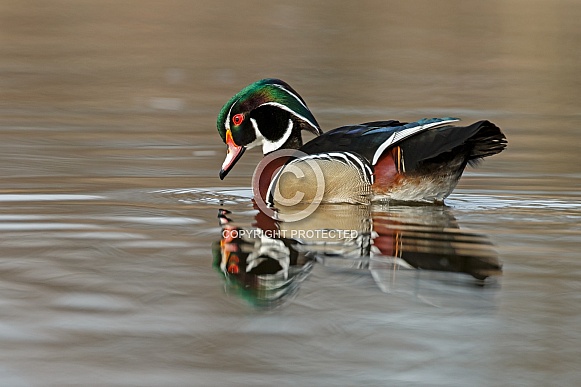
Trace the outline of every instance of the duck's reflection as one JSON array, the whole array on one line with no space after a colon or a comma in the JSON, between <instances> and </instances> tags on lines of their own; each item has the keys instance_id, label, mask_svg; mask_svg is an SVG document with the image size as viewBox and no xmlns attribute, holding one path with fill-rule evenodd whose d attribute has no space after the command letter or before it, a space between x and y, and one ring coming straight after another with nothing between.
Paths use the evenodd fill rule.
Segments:
<instances>
[{"instance_id":1,"label":"duck's reflection","mask_svg":"<svg viewBox=\"0 0 581 387\"><path fill-rule=\"evenodd\" d=\"M369 270L381 291L392 291L399 270L408 269L435 272L461 273L471 276L474 283L482 285L487 283L487 279L501 274L501 265L495 251L486 237L479 234L461 231L454 217L446 207L426 206L383 206L321 205L314 213L302 220L295 222L283 222L275 221L259 211L255 218L256 222L249 229L236 226L229 211L221 209L218 216L222 229L221 240L214 245L214 266L224 275L228 290L237 293L256 305L272 307L283 303L296 293L301 282L309 273L315 263L325 266L351 270Z\"/></svg>"}]
</instances>

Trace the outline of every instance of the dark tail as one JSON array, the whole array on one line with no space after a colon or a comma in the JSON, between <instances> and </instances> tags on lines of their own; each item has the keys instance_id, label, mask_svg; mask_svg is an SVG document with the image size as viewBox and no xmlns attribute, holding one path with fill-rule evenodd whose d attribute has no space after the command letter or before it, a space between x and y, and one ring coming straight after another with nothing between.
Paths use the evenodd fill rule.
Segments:
<instances>
[{"instance_id":1,"label":"dark tail","mask_svg":"<svg viewBox=\"0 0 581 387\"><path fill-rule=\"evenodd\" d=\"M478 131L471 137L467 140L467 144L470 148L470 152L468 162L471 166L475 166L483 158L497 154L503 151L507 145L507 141L505 136L497 126L488 121L481 121L472 125L478 125Z\"/></svg>"},{"instance_id":2,"label":"dark tail","mask_svg":"<svg viewBox=\"0 0 581 387\"><path fill-rule=\"evenodd\" d=\"M506 137L498 127L489 121L480 121L465 127L445 126L426 131L403 141L400 146L403 151L403 157L406 172L412 172L430 164L436 165L447 160L456 159L460 156L464 156L464 164L476 165L482 158L499 153L505 149L507 145Z\"/></svg>"}]
</instances>

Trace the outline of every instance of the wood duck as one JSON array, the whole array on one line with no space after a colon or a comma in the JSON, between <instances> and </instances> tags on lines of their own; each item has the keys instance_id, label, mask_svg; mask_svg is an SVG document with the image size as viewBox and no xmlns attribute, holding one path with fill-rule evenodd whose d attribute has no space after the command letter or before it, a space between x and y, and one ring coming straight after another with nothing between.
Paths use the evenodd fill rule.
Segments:
<instances>
[{"instance_id":1,"label":"wood duck","mask_svg":"<svg viewBox=\"0 0 581 387\"><path fill-rule=\"evenodd\" d=\"M507 144L505 136L497 126L488 121L480 121L464 127L449 125L460 120L456 118L431 118L408 123L393 120L368 122L363 124L343 126L324 133L303 99L291 86L279 79L263 79L244 88L230 99L222 108L217 118L217 129L227 147L227 155L219 175L223 179L247 149L260 145L265 156L279 150L294 149L298 151L294 156L276 158L266 173L260 175L260 195L271 203L277 203L277 197L287 198L299 190L305 202L318 199L321 176L324 183L323 202L365 203L384 200L441 203L454 189L467 164L476 165L482 158L502 152ZM316 135L314 139L303 145L301 130L306 130Z\"/></svg>"}]
</instances>

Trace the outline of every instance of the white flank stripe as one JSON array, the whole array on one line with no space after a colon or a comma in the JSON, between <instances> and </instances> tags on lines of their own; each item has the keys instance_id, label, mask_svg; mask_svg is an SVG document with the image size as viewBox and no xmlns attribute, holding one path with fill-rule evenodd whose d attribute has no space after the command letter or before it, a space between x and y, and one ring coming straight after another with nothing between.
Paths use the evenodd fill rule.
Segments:
<instances>
[{"instance_id":1,"label":"white flank stripe","mask_svg":"<svg viewBox=\"0 0 581 387\"><path fill-rule=\"evenodd\" d=\"M353 167L361 171L361 173L366 182L373 185L373 174L370 166L363 162L361 158L349 152L331 152L325 153L311 155L299 158L291 161L288 165L306 160L314 159L327 160L334 160Z\"/></svg>"},{"instance_id":2,"label":"white flank stripe","mask_svg":"<svg viewBox=\"0 0 581 387\"><path fill-rule=\"evenodd\" d=\"M334 160L353 167L361 171L361 174L366 183L373 184L374 178L372 170L370 166L362 161L361 158L349 152L328 152L330 153L325 153L310 155L298 158L291 161L286 165L288 165L309 160ZM272 179L267 191L266 199L269 204L273 204L270 200L274 188L274 184L278 179L284 170L284 165Z\"/></svg>"},{"instance_id":3,"label":"white flank stripe","mask_svg":"<svg viewBox=\"0 0 581 387\"><path fill-rule=\"evenodd\" d=\"M402 130L394 133L377 149L375 153L372 161L372 165L375 165L381 155L390 145L395 144L401 141L406 138L423 131L434 127L446 124L459 121L458 119L452 119L450 120L435 122L423 125Z\"/></svg>"},{"instance_id":4,"label":"white flank stripe","mask_svg":"<svg viewBox=\"0 0 581 387\"><path fill-rule=\"evenodd\" d=\"M384 143L382 143L375 153L372 161L372 165L375 165L377 162L382 153L384 152L387 147L391 145L395 136L394 132Z\"/></svg>"}]
</instances>

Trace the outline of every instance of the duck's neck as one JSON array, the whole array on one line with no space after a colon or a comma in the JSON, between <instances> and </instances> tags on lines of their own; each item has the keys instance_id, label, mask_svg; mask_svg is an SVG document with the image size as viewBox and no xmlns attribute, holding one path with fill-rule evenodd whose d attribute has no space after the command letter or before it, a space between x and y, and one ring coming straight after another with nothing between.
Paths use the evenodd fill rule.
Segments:
<instances>
[{"instance_id":1,"label":"duck's neck","mask_svg":"<svg viewBox=\"0 0 581 387\"><path fill-rule=\"evenodd\" d=\"M256 129L256 133L258 139L259 135L262 139L262 146L263 154L266 155L280 149L298 149L303 145L300 131L300 127L291 119L289 119L286 129L281 136L276 136L276 139L270 139L263 135Z\"/></svg>"}]
</instances>

